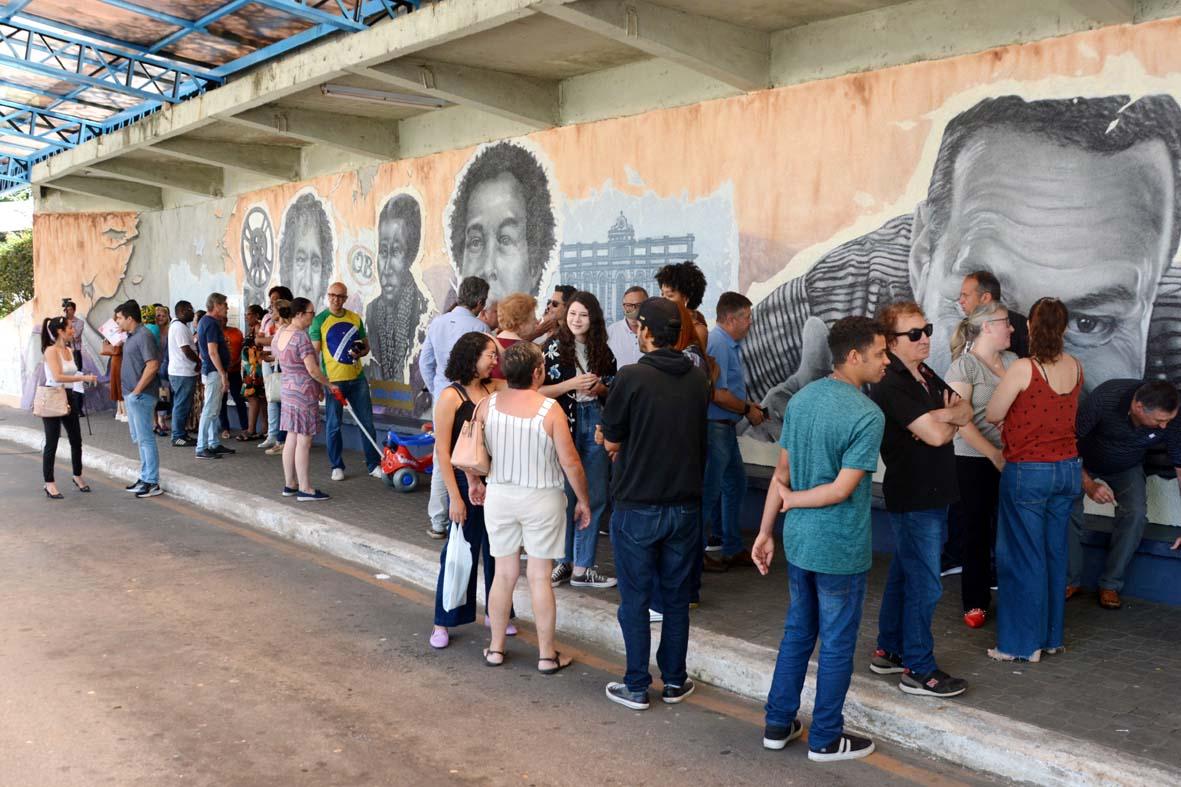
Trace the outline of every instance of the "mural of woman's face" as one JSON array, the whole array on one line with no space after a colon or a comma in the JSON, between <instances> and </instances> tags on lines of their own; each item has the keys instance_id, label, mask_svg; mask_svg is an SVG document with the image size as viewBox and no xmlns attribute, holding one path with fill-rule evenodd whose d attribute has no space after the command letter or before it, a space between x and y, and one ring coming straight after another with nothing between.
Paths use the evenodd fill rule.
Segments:
<instances>
[{"instance_id":1,"label":"mural of woman's face","mask_svg":"<svg viewBox=\"0 0 1181 787\"><path fill-rule=\"evenodd\" d=\"M535 283L530 280L528 259L526 198L520 183L511 173L504 172L477 185L472 191L468 202L465 222L464 249L461 270L462 276L479 276L488 281L491 289L489 300L496 300L515 292L532 292Z\"/></svg>"},{"instance_id":2,"label":"mural of woman's face","mask_svg":"<svg viewBox=\"0 0 1181 787\"><path fill-rule=\"evenodd\" d=\"M407 254L408 250L405 220L400 218L384 220L379 228L378 269L379 281L383 292L394 290L404 278L410 264Z\"/></svg>"},{"instance_id":3,"label":"mural of woman's face","mask_svg":"<svg viewBox=\"0 0 1181 787\"><path fill-rule=\"evenodd\" d=\"M327 277L324 272L326 251L321 248L320 235L314 222L309 220L301 223L295 230L297 234L292 268L293 274L290 286L295 296L310 298L318 308L321 304L327 284Z\"/></svg>"}]
</instances>

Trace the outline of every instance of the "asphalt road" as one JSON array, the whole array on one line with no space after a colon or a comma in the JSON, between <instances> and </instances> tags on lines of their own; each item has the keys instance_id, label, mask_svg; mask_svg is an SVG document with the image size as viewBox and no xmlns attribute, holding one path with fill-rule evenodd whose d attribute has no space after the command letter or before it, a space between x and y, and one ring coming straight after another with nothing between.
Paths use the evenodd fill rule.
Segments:
<instances>
[{"instance_id":1,"label":"asphalt road","mask_svg":"<svg viewBox=\"0 0 1181 787\"><path fill-rule=\"evenodd\" d=\"M530 631L510 643L508 665L496 670L482 666L483 629L455 630L450 649L435 652L428 645L432 600L420 591L375 578L370 572L186 507L166 496L136 501L111 479L92 477L93 494L79 495L59 465L65 501L49 501L40 490L39 454L0 442L0 785L355 785L511 784L516 785L755 785L978 784L980 777L890 745L864 761L821 765L809 763L802 740L777 753L761 749L761 709L755 704L703 686L686 704L632 712L604 700L602 687L622 670L616 658L571 642L561 643L580 663L556 677L538 675Z\"/></svg>"}]
</instances>

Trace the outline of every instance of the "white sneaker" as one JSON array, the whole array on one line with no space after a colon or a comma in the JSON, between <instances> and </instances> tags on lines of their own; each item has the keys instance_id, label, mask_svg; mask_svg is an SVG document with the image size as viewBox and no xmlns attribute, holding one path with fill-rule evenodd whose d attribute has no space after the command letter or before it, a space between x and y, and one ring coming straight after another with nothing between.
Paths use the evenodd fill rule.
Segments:
<instances>
[{"instance_id":1,"label":"white sneaker","mask_svg":"<svg viewBox=\"0 0 1181 787\"><path fill-rule=\"evenodd\" d=\"M276 441L268 437L265 441L255 446L259 449L267 449L271 448L276 445Z\"/></svg>"},{"instance_id":2,"label":"white sneaker","mask_svg":"<svg viewBox=\"0 0 1181 787\"><path fill-rule=\"evenodd\" d=\"M664 618L663 614L652 609L649 609L649 622L654 624L655 623L661 623Z\"/></svg>"},{"instance_id":3,"label":"white sneaker","mask_svg":"<svg viewBox=\"0 0 1181 787\"><path fill-rule=\"evenodd\" d=\"M379 465L373 469L369 474L370 476L375 478L384 480L385 474Z\"/></svg>"},{"instance_id":4,"label":"white sneaker","mask_svg":"<svg viewBox=\"0 0 1181 787\"><path fill-rule=\"evenodd\" d=\"M342 468L333 468L331 471L331 477L330 475L332 481L342 481L345 477L344 472Z\"/></svg>"}]
</instances>

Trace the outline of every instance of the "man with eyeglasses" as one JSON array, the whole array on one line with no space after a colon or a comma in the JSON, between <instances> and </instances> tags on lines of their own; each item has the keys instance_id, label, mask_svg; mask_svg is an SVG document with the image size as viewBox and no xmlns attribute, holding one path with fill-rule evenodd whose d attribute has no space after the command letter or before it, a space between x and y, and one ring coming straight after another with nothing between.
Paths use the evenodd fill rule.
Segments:
<instances>
[{"instance_id":1,"label":"man with eyeglasses","mask_svg":"<svg viewBox=\"0 0 1181 787\"><path fill-rule=\"evenodd\" d=\"M871 397L887 417L880 451L885 467L883 492L895 548L881 605L877 645L869 666L876 675L901 675L899 689L907 694L948 698L964 693L967 683L940 670L936 664L931 623L941 593L940 556L949 506L960 498L952 440L960 427L971 421L973 413L970 403L960 397L924 362L930 356L933 327L917 303L906 301L887 305L878 320L887 331L889 365L880 383L872 386Z\"/></svg>"},{"instance_id":2,"label":"man with eyeglasses","mask_svg":"<svg viewBox=\"0 0 1181 787\"><path fill-rule=\"evenodd\" d=\"M571 298L578 290L571 285L557 285L543 312L542 320L537 325L537 332L531 340L536 344L543 346L557 333L558 326L565 320L565 309Z\"/></svg>"},{"instance_id":3,"label":"man with eyeglasses","mask_svg":"<svg viewBox=\"0 0 1181 787\"><path fill-rule=\"evenodd\" d=\"M642 356L638 340L639 314L639 307L648 297L646 290L639 286L632 286L625 291L622 301L622 307L624 318L613 323L607 328L607 342L615 358L618 367L638 362Z\"/></svg>"},{"instance_id":4,"label":"man with eyeglasses","mask_svg":"<svg viewBox=\"0 0 1181 787\"><path fill-rule=\"evenodd\" d=\"M322 367L330 382L337 385L359 420L361 428L376 440L373 424L371 396L361 360L370 350L363 319L356 313L345 308L348 292L345 283L335 282L329 286L327 294L328 308L316 315L308 332L314 348L321 357ZM325 439L333 481L343 481L345 467L342 455L342 435L343 406L331 395L325 398ZM381 456L368 440L361 439L368 473L375 478L384 478L380 466Z\"/></svg>"}]
</instances>

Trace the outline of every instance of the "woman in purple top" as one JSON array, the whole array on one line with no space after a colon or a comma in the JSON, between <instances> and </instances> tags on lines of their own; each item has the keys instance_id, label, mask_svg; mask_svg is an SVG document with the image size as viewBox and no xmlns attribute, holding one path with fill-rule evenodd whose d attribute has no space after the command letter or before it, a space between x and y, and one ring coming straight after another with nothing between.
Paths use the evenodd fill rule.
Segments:
<instances>
[{"instance_id":1,"label":"woman in purple top","mask_svg":"<svg viewBox=\"0 0 1181 787\"><path fill-rule=\"evenodd\" d=\"M299 502L327 500L330 496L311 486L309 475L309 459L311 444L319 425L319 402L323 396L323 385L334 393L338 390L327 378L320 368L319 357L306 332L315 315L312 303L303 297L293 299L288 306L280 306L280 318L290 321L273 336L271 347L283 371L281 393L281 413L280 428L290 435L284 445L283 458L285 480L282 494L286 497L295 496Z\"/></svg>"}]
</instances>

